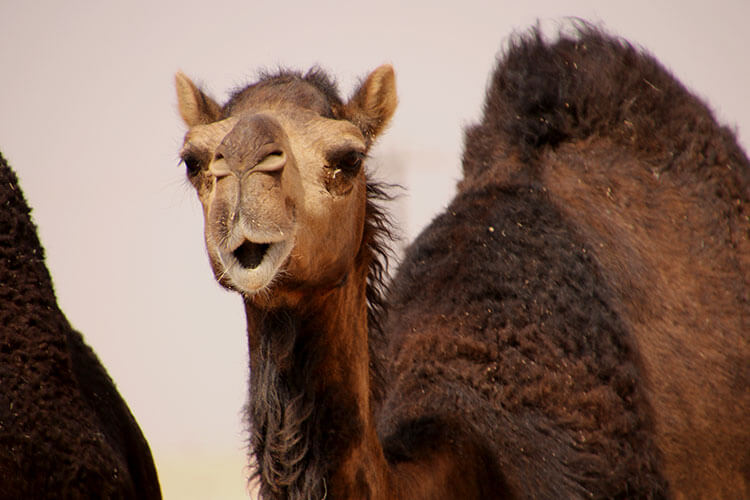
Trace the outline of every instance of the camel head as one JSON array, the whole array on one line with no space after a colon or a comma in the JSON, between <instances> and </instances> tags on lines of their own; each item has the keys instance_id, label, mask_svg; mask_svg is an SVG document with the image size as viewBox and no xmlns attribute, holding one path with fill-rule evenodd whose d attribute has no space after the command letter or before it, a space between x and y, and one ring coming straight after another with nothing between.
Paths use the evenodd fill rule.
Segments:
<instances>
[{"instance_id":1,"label":"camel head","mask_svg":"<svg viewBox=\"0 0 750 500\"><path fill-rule=\"evenodd\" d=\"M327 77L317 70L306 74L284 73L264 79L236 92L222 108L180 72L175 77L180 114L188 127L181 153L189 181L194 186L203 208L205 244L216 279L224 286L237 291L253 302L290 300L301 292L334 287L343 280L354 264L362 242L366 202L366 182L363 164L373 140L387 125L397 105L394 70L386 65L375 69L362 83L348 102L343 102Z\"/></svg>"}]
</instances>

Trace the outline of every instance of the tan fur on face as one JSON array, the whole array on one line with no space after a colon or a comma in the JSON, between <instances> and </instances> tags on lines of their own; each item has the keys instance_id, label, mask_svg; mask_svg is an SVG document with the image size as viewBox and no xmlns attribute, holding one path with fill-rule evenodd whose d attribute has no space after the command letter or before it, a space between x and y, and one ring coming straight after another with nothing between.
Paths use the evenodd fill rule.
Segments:
<instances>
[{"instance_id":1,"label":"tan fur on face","mask_svg":"<svg viewBox=\"0 0 750 500\"><path fill-rule=\"evenodd\" d=\"M216 277L224 285L250 296L270 288L290 290L333 287L345 279L361 244L366 197L366 182L363 168L353 172L334 164L336 158L348 155L365 155L376 134L383 130L395 110L395 81L392 68L385 66L374 71L345 106L333 102L328 110L324 96L308 84L296 82L247 90L230 105L231 116L219 122L216 104L182 74L176 76L179 109L189 128L181 154L201 169L190 177L204 209L206 245ZM254 141L238 132L242 122L266 120L277 132L269 139L285 156L284 167L276 172L254 172L251 164L235 172L211 167L215 163L224 160L219 146L230 139L253 147ZM277 259L264 259L256 271L245 268L233 257L246 240L260 244L273 243L266 254ZM238 150L235 144L232 151L244 157L254 157L252 152ZM327 116L330 112L340 113L344 119Z\"/></svg>"}]
</instances>

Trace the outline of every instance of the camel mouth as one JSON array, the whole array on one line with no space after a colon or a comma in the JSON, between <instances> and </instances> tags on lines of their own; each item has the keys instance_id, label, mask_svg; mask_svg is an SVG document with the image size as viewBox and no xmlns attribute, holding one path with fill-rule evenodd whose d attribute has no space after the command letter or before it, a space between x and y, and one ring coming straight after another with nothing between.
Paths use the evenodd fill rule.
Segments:
<instances>
[{"instance_id":1,"label":"camel mouth","mask_svg":"<svg viewBox=\"0 0 750 500\"><path fill-rule=\"evenodd\" d=\"M287 238L277 241L271 241L261 242L245 239L234 249L221 250L214 255L219 264L216 276L223 285L241 292L247 296L251 296L269 287L282 270L284 264L290 256L293 245L294 238ZM273 239L272 235L269 239Z\"/></svg>"},{"instance_id":2,"label":"camel mouth","mask_svg":"<svg viewBox=\"0 0 750 500\"><path fill-rule=\"evenodd\" d=\"M242 267L249 269L254 269L258 268L271 245L270 243L256 243L246 240L242 245L232 252L234 256Z\"/></svg>"}]
</instances>

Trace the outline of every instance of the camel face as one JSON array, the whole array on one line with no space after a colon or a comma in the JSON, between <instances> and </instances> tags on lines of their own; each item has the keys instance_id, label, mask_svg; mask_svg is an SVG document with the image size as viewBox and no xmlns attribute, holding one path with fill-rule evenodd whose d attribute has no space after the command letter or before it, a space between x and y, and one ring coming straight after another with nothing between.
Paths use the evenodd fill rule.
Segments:
<instances>
[{"instance_id":1,"label":"camel face","mask_svg":"<svg viewBox=\"0 0 750 500\"><path fill-rule=\"evenodd\" d=\"M332 287L345 279L361 244L366 200L366 182L362 166L370 143L369 130L348 119L346 106L328 102L326 96L310 84L298 81L286 81L251 87L240 93L222 110L182 75L178 75L177 82L181 114L189 127L181 153L188 175L203 206L205 242L215 276L222 285L250 297L272 288L276 296L302 288ZM349 106L350 116L362 117L359 106Z\"/></svg>"}]
</instances>

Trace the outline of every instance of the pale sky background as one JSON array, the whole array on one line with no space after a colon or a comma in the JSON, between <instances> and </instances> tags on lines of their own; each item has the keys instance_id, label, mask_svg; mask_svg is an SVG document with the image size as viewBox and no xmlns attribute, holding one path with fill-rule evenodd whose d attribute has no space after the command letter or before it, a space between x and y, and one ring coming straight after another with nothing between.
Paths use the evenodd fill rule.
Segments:
<instances>
[{"instance_id":1,"label":"pale sky background","mask_svg":"<svg viewBox=\"0 0 750 500\"><path fill-rule=\"evenodd\" d=\"M252 79L258 68L322 66L337 76L343 95L349 95L357 79L383 62L395 65L401 104L390 129L377 146L374 160L384 177L407 187L397 218L408 241L448 202L459 174L463 126L478 119L485 85L497 54L511 34L540 20L550 32L565 16L581 16L650 50L689 87L709 102L721 121L736 128L746 151L750 143L750 28L750 1L637 0L610 2L561 1L487 2L464 0L454 3L390 1L367 2L231 1L108 2L0 0L0 149L17 172L36 221L62 310L100 356L150 441L166 499L245 499L245 435L241 412L247 397L247 358L243 310L240 299L215 285L203 247L201 209L177 162L184 129L176 109L172 75L180 68L223 103L229 90Z\"/></svg>"}]
</instances>

